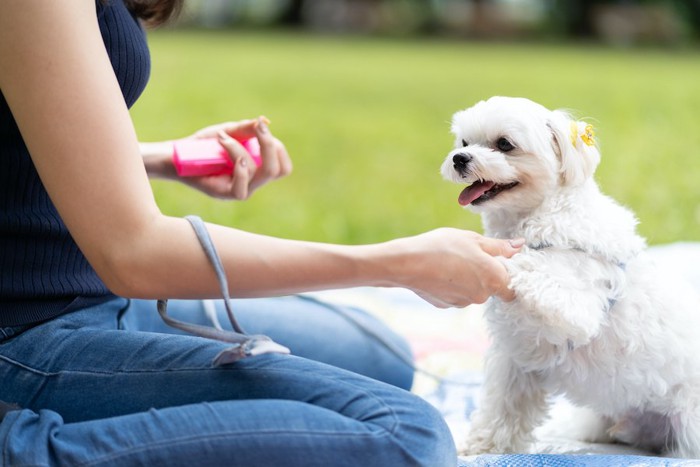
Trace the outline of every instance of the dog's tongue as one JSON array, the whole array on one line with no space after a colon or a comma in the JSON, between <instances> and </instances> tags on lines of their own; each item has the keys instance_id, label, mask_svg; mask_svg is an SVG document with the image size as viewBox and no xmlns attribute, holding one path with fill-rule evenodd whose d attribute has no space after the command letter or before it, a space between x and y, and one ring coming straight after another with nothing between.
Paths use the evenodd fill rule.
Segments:
<instances>
[{"instance_id":1,"label":"dog's tongue","mask_svg":"<svg viewBox=\"0 0 700 467\"><path fill-rule=\"evenodd\" d=\"M460 193L458 201L461 206L466 206L472 203L476 199L480 197L487 191L493 187L496 183L489 181L478 181L467 187Z\"/></svg>"}]
</instances>

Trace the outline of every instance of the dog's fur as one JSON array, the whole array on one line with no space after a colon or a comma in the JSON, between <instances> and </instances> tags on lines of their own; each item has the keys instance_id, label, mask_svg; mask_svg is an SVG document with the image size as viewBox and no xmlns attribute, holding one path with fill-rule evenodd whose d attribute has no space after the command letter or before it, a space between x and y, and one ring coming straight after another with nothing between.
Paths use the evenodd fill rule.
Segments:
<instances>
[{"instance_id":1,"label":"dog's fur","mask_svg":"<svg viewBox=\"0 0 700 467\"><path fill-rule=\"evenodd\" d=\"M454 115L452 125L456 147L447 156L440 171L447 180L462 184L474 184L460 195L460 203L481 214L486 235L499 238L526 238L526 247L506 263L516 298L511 303L492 298L484 311L493 340L486 361L482 403L472 417L472 428L461 452L472 454L488 452L527 452L533 440L533 430L544 422L552 395L563 394L574 404L592 409L603 419L605 428L587 441L615 440L668 455L700 458L700 305L690 289L681 288L681 283L657 272L645 253L645 241L636 232L636 219L631 212L600 192L592 176L601 157L585 122L575 122L566 112L549 110L524 98L492 97ZM496 188L473 200L491 186L483 181L496 182Z\"/></svg>"}]
</instances>

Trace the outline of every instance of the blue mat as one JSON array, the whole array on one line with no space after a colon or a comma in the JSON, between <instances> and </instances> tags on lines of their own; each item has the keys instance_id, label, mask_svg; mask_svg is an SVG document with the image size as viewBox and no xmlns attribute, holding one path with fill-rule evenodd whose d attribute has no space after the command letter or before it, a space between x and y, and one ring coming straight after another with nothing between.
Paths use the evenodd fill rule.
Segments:
<instances>
[{"instance_id":1,"label":"blue mat","mask_svg":"<svg viewBox=\"0 0 700 467\"><path fill-rule=\"evenodd\" d=\"M700 466L700 460L688 460L641 456L619 455L580 455L513 454L509 455L484 455L460 458L459 467L583 467L682 467Z\"/></svg>"}]
</instances>

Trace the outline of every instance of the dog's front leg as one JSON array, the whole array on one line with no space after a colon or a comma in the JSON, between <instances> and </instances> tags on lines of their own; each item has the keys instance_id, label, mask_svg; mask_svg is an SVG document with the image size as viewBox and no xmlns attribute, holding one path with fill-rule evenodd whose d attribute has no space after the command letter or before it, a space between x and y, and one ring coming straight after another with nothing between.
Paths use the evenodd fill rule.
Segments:
<instances>
[{"instance_id":1,"label":"dog's front leg","mask_svg":"<svg viewBox=\"0 0 700 467\"><path fill-rule=\"evenodd\" d=\"M511 277L510 287L516 292L516 301L504 305L504 309L508 310L520 320L521 331L526 328L555 345L585 345L598 335L606 313L612 307L624 281L624 271L614 263L604 262L588 257L585 253L574 250L557 250L553 248L542 251L533 251L513 257L506 263Z\"/></svg>"},{"instance_id":2,"label":"dog's front leg","mask_svg":"<svg viewBox=\"0 0 700 467\"><path fill-rule=\"evenodd\" d=\"M466 455L486 453L505 453L526 452L534 440L532 434L534 429L543 422L547 412L546 394L539 383L539 379L535 373L527 373L518 368L508 356L496 349L491 349L487 355L484 386L482 390L482 399L476 411L472 414L470 431L466 440L460 448L460 453Z\"/></svg>"}]
</instances>

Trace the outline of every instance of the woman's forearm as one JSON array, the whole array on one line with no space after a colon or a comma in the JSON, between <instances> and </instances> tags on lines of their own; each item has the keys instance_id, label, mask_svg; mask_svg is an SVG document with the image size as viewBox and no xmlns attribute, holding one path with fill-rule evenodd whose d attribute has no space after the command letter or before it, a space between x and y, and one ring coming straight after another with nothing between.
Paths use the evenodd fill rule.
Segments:
<instances>
[{"instance_id":1,"label":"woman's forearm","mask_svg":"<svg viewBox=\"0 0 700 467\"><path fill-rule=\"evenodd\" d=\"M483 302L492 294L507 300L514 298L508 286L508 273L498 257L508 258L519 251L523 240L514 242L486 238L473 232L443 228L417 235L369 245L338 245L280 239L210 224L209 231L225 266L231 294L238 297L263 297L318 290L362 286L401 287L409 289L438 307L461 306ZM148 228L142 229L121 257L125 260L113 262L116 267L101 269L107 274L113 271L120 273L107 281L111 288L125 296L151 298L165 297L194 298L216 297L220 294L216 277L190 225L186 220L160 216Z\"/></svg>"},{"instance_id":2,"label":"woman's forearm","mask_svg":"<svg viewBox=\"0 0 700 467\"><path fill-rule=\"evenodd\" d=\"M397 285L398 277L394 280L396 264L400 258L392 258L392 249L385 244L379 245L348 246L280 239L210 224L208 228L226 270L231 294L240 297L272 296L307 291L369 285L386 286ZM129 239L128 244L113 250L112 257L99 272L114 292L125 296L145 298L201 298L219 296L219 290L215 275L189 223L183 219L161 216L137 236Z\"/></svg>"}]
</instances>

